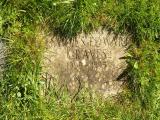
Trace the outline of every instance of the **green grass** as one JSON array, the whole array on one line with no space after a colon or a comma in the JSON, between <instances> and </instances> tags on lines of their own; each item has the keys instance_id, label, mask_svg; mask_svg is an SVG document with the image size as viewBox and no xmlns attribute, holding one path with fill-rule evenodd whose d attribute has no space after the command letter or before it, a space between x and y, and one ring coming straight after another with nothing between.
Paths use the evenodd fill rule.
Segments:
<instances>
[{"instance_id":1,"label":"green grass","mask_svg":"<svg viewBox=\"0 0 160 120\"><path fill-rule=\"evenodd\" d=\"M4 67L3 78L0 82L0 119L5 120L29 120L40 119L45 120L49 119L54 120L66 119L81 120L87 119L92 120L114 120L159 120L160 102L160 57L159 53L160 27L160 1L158 0L110 0L76 0L67 2L63 0L2 0L0 3L0 34L1 40L6 44L5 60L6 64ZM77 99L71 102L71 97L64 90L59 92L57 87L49 91L47 96L43 96L40 94L41 86L41 65L44 48L44 41L40 30L53 31L61 37L71 38L82 32L88 33L98 27L102 27L120 34L123 33L131 34L133 39L133 44L130 49L127 57L128 67L128 92L118 95L117 98L103 99L97 96L93 100L88 92L82 91L77 97Z\"/></svg>"}]
</instances>

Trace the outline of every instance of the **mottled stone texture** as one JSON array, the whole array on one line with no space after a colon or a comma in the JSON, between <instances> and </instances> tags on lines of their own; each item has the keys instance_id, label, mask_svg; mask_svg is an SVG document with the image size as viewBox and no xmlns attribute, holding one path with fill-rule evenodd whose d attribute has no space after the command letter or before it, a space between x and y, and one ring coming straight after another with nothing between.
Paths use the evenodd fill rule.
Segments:
<instances>
[{"instance_id":1,"label":"mottled stone texture","mask_svg":"<svg viewBox=\"0 0 160 120\"><path fill-rule=\"evenodd\" d=\"M124 59L119 59L125 56L126 50L130 42L130 38L128 36L116 35L107 31L100 29L89 34L90 35L81 34L71 41L67 40L63 40L55 36L47 36L46 39L47 43L46 44L46 50L44 56L44 63L43 72L53 76L58 79L60 84L66 84L69 91L74 94L79 89L84 87L88 88L93 91L100 93L106 97L109 95L114 95L122 91L121 87L123 83L122 81L116 81L117 77L121 74L126 67L126 63Z\"/></svg>"}]
</instances>

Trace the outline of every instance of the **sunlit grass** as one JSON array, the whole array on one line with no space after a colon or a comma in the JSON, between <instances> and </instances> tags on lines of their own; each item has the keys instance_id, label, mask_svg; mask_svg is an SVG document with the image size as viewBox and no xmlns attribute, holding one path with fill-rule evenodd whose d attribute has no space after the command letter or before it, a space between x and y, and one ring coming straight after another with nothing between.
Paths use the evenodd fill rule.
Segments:
<instances>
[{"instance_id":1,"label":"sunlit grass","mask_svg":"<svg viewBox=\"0 0 160 120\"><path fill-rule=\"evenodd\" d=\"M5 62L6 62L2 80L0 82L0 119L5 120L30 120L34 119L67 120L67 119L80 120L88 119L95 120L115 120L159 120L160 102L159 93L160 95L160 62L159 58L160 22L160 0L150 0L123 0L68 0L41 0L37 1L33 0L2 0L0 3L0 39L4 41L6 46L5 54L6 54ZM127 56L128 68L128 92L117 96L117 98L105 99L98 97L91 99L92 98L88 92L81 91L76 100L72 100L68 93L64 91L59 91L58 86L48 92L48 96L41 96L41 68L42 56L45 42L43 38L40 34L42 29L46 29L49 31L53 31L60 36L71 38L82 32L89 33L91 30L96 29L100 26L118 33L130 33L133 37L133 41L134 45L129 50L129 56Z\"/></svg>"}]
</instances>

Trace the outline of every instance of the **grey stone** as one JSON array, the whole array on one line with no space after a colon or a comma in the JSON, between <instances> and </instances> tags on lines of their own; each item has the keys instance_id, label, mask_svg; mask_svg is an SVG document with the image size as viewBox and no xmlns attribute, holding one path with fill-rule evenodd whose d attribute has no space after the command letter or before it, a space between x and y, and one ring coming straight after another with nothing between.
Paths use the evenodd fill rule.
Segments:
<instances>
[{"instance_id":1,"label":"grey stone","mask_svg":"<svg viewBox=\"0 0 160 120\"><path fill-rule=\"evenodd\" d=\"M96 92L100 93L106 97L110 95L114 95L122 91L122 87L123 82L116 80L119 75L123 72L127 65L125 60L120 58L125 56L128 47L131 41L130 35L116 35L113 33L100 29L97 31L95 31L87 35L83 34L78 35L73 41L66 40L65 43L62 40L56 36L52 35L46 37L46 50L44 54L43 71L53 76L58 76L59 82L62 83L66 83L70 92L74 94L77 90L80 82L82 87L88 86L92 91L93 88Z\"/></svg>"}]
</instances>

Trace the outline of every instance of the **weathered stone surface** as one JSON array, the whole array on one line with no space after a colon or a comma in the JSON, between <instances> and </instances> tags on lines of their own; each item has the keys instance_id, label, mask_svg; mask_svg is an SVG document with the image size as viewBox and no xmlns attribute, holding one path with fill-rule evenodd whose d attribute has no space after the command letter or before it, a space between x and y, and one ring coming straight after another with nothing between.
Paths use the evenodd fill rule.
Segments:
<instances>
[{"instance_id":1,"label":"weathered stone surface","mask_svg":"<svg viewBox=\"0 0 160 120\"><path fill-rule=\"evenodd\" d=\"M130 38L128 36L116 35L107 31L99 29L99 31L95 31L89 34L90 35L81 34L71 41L67 40L63 40L63 41L59 38L55 36L47 36L46 41L47 41L46 45L47 47L44 56L44 64L43 71L57 78L60 83L67 83L68 89L71 93L75 93L78 89L83 87L87 87L91 90L98 92L107 97L109 95L114 95L121 91L121 87L123 83L122 81L116 81L117 77L121 74L126 67L126 63L124 59L119 59L124 56L125 56L126 50L130 42Z\"/></svg>"}]
</instances>

